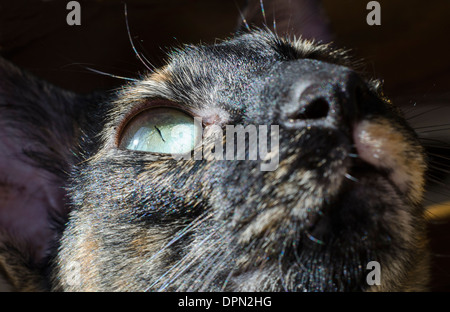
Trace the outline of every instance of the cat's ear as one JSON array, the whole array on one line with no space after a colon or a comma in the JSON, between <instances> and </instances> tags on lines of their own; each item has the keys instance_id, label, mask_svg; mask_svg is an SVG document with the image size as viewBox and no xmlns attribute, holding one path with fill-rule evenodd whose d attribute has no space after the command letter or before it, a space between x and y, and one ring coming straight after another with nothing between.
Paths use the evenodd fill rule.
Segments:
<instances>
[{"instance_id":1,"label":"cat's ear","mask_svg":"<svg viewBox=\"0 0 450 312\"><path fill-rule=\"evenodd\" d=\"M65 204L66 198L64 189L67 171L75 158L73 153L80 130L79 124L88 104L87 100L70 92L63 91L20 70L0 57L0 250L0 254L9 248L22 254L23 258L36 263L45 258L48 248L55 236L51 219L62 217L67 213Z\"/></svg>"},{"instance_id":2,"label":"cat's ear","mask_svg":"<svg viewBox=\"0 0 450 312\"><path fill-rule=\"evenodd\" d=\"M286 35L300 37L307 39L313 39L323 42L328 42L333 38L329 29L329 22L319 0L248 0L246 6L243 10L239 28L244 28L253 26L262 27L267 27L271 29L281 36Z\"/></svg>"}]
</instances>

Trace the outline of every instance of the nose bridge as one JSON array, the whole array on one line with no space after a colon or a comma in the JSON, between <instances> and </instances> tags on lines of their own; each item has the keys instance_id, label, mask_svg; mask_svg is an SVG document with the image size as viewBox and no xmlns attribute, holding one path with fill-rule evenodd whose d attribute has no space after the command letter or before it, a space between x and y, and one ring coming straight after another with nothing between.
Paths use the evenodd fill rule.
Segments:
<instances>
[{"instance_id":1,"label":"nose bridge","mask_svg":"<svg viewBox=\"0 0 450 312\"><path fill-rule=\"evenodd\" d=\"M288 95L285 100L280 102L281 123L288 128L295 128L318 123L332 127L337 126L342 120L351 116L355 116L357 112L356 94L358 89L364 88L364 84L357 74L348 68L341 66L323 62L310 60L302 60L292 66L284 73L289 77L290 85Z\"/></svg>"}]
</instances>

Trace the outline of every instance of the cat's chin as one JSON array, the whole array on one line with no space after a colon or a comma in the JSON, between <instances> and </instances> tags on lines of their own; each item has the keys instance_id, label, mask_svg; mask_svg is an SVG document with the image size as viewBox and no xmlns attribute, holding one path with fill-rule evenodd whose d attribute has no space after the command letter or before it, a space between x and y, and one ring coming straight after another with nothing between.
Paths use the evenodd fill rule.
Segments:
<instances>
[{"instance_id":1,"label":"cat's chin","mask_svg":"<svg viewBox=\"0 0 450 312\"><path fill-rule=\"evenodd\" d=\"M408 264L395 258L397 248L402 248L404 253L414 255L414 246L418 244L416 240L420 225L412 212L415 208L406 199L398 187L390 178L389 173L378 169L358 159L347 170L348 176L344 178L339 192L331 198L317 211L310 213L307 225L304 220L289 219L280 213L278 219L273 210L272 219L265 217L267 221L265 231L265 239L259 250L249 247L243 248L247 250L245 259L238 259L237 263L241 261L251 264L241 268L241 272L232 279L233 283L229 283L230 290L259 291L311 291L364 290L367 284L361 282L367 274L366 266L372 261L376 261L386 268L395 262L400 272L408 269ZM256 229L244 243L254 245L250 238L255 238Z\"/></svg>"}]
</instances>

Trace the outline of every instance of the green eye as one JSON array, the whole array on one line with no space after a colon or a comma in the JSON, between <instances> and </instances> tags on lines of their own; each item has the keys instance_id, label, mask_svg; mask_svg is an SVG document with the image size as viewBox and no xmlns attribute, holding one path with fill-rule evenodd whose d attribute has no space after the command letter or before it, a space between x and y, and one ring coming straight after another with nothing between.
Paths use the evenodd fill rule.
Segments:
<instances>
[{"instance_id":1,"label":"green eye","mask_svg":"<svg viewBox=\"0 0 450 312\"><path fill-rule=\"evenodd\" d=\"M169 154L183 154L192 151L201 137L201 125L194 121L193 117L179 110L170 108L154 108L145 111L133 118L128 124L122 134L119 147L131 150Z\"/></svg>"}]
</instances>

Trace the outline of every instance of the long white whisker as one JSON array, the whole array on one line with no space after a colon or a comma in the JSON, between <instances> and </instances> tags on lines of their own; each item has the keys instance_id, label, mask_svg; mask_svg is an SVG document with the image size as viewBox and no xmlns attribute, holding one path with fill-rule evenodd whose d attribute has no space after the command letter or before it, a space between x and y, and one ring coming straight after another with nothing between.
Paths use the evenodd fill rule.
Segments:
<instances>
[{"instance_id":1,"label":"long white whisker","mask_svg":"<svg viewBox=\"0 0 450 312\"><path fill-rule=\"evenodd\" d=\"M260 2L261 12L264 20L264 24L267 25L267 22L265 12L263 1L264 0L260 0Z\"/></svg>"},{"instance_id":2,"label":"long white whisker","mask_svg":"<svg viewBox=\"0 0 450 312\"><path fill-rule=\"evenodd\" d=\"M347 173L343 176L346 176L344 177L354 182L359 182L359 180L348 173Z\"/></svg>"},{"instance_id":3,"label":"long white whisker","mask_svg":"<svg viewBox=\"0 0 450 312\"><path fill-rule=\"evenodd\" d=\"M202 254L198 254L194 257L189 255L180 260L176 263L147 288L146 291L147 291L157 284L165 278L171 273L177 272L176 271L176 270L184 265L185 265L184 269L180 270L175 276L175 277L169 276L170 280L169 280L162 285L159 289L159 291L161 291L168 287L169 284L173 282L175 278L177 277L185 271L199 258L203 256ZM199 244L200 245L201 245L208 241L217 231L221 229L223 225L217 229L204 238Z\"/></svg>"},{"instance_id":4,"label":"long white whisker","mask_svg":"<svg viewBox=\"0 0 450 312\"><path fill-rule=\"evenodd\" d=\"M149 71L154 71L154 68L149 67L152 66L149 62L148 65L144 60L141 55L142 54L138 52L134 44L131 34L129 26L128 17L127 6L125 2L124 6L124 10L126 26L129 39L131 45L134 52L137 57L142 63Z\"/></svg>"},{"instance_id":5,"label":"long white whisker","mask_svg":"<svg viewBox=\"0 0 450 312\"><path fill-rule=\"evenodd\" d=\"M208 266L203 269L199 279L203 280L202 287L199 287L200 291L204 290L208 290L208 287L218 272L222 265L222 264L227 262L228 260L228 256L233 252L233 248L228 250L223 250L223 251L216 254L215 253L214 259L210 262ZM214 266L214 267L211 271L210 269Z\"/></svg>"},{"instance_id":6,"label":"long white whisker","mask_svg":"<svg viewBox=\"0 0 450 312\"><path fill-rule=\"evenodd\" d=\"M188 225L175 234L173 238L165 245L142 264L141 267L142 267L153 260L154 259L164 251L176 242L185 236L190 230L194 229L201 224L210 218L211 218L212 214L206 214L206 217L205 215L201 215L195 219Z\"/></svg>"},{"instance_id":7,"label":"long white whisker","mask_svg":"<svg viewBox=\"0 0 450 312\"><path fill-rule=\"evenodd\" d=\"M177 269L182 266L182 269L172 276L170 276L170 280L166 281L158 290L159 291L163 291L175 280L183 273L191 267L198 259L203 257L203 254L200 253L193 257L188 256L184 258L180 261L167 272L163 275L164 277L168 273ZM209 235L200 242L200 245L204 243L210 239L210 237L215 233L212 233Z\"/></svg>"},{"instance_id":8,"label":"long white whisker","mask_svg":"<svg viewBox=\"0 0 450 312\"><path fill-rule=\"evenodd\" d=\"M247 30L250 30L250 28L243 13L242 12L237 3L236 0L234 2L237 9L240 15L241 19L245 26Z\"/></svg>"},{"instance_id":9,"label":"long white whisker","mask_svg":"<svg viewBox=\"0 0 450 312\"><path fill-rule=\"evenodd\" d=\"M224 281L224 282L221 288L221 291L225 291L225 289L229 281L229 280L236 270L237 268L236 264L235 262L233 267L234 268L232 268ZM258 243L260 243L262 246L262 242L257 240L253 240L249 245L247 245L243 253L244 254L249 254L251 249ZM235 249L237 248L233 248L233 252Z\"/></svg>"},{"instance_id":10,"label":"long white whisker","mask_svg":"<svg viewBox=\"0 0 450 312\"><path fill-rule=\"evenodd\" d=\"M140 80L132 78L120 76L108 73L94 69L89 67L86 67L84 68L95 73L111 77L119 79L121 79L136 82Z\"/></svg>"}]
</instances>

